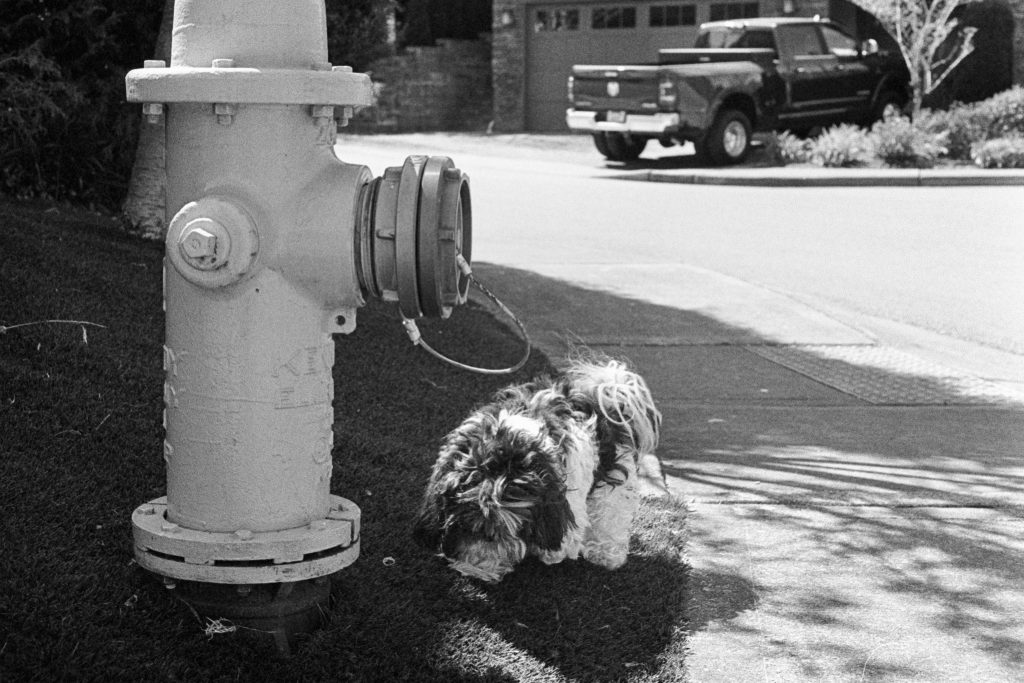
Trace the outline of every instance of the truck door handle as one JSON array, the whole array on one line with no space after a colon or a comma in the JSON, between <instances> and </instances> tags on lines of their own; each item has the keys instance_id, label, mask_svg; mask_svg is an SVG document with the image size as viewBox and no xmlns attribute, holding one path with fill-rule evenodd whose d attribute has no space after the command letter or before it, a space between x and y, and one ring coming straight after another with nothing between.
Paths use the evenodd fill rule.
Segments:
<instances>
[{"instance_id":1,"label":"truck door handle","mask_svg":"<svg viewBox=\"0 0 1024 683\"><path fill-rule=\"evenodd\" d=\"M796 74L800 74L807 73L807 69L804 67L796 67L794 71Z\"/></svg>"}]
</instances>

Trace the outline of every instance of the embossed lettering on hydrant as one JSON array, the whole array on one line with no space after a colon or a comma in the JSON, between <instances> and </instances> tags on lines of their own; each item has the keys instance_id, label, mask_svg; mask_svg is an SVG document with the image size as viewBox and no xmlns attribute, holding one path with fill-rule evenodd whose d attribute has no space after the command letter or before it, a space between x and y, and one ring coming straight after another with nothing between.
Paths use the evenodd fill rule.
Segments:
<instances>
[{"instance_id":1,"label":"embossed lettering on hydrant","mask_svg":"<svg viewBox=\"0 0 1024 683\"><path fill-rule=\"evenodd\" d=\"M319 347L305 347L293 353L289 360L278 367L274 373L278 383L276 408L291 408L315 405L329 399L329 368L325 366L324 357Z\"/></svg>"}]
</instances>

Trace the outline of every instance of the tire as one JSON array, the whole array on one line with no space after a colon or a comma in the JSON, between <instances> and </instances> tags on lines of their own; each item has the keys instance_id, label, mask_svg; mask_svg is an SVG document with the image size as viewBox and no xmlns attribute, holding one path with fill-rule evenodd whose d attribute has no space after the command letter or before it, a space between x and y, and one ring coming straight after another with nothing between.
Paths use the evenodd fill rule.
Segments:
<instances>
[{"instance_id":1,"label":"tire","mask_svg":"<svg viewBox=\"0 0 1024 683\"><path fill-rule=\"evenodd\" d=\"M643 151L647 143L648 139L621 133L605 133L604 142L608 152L602 151L605 157L611 161L622 162L635 161ZM600 152L601 150L595 134L595 142Z\"/></svg>"},{"instance_id":2,"label":"tire","mask_svg":"<svg viewBox=\"0 0 1024 683\"><path fill-rule=\"evenodd\" d=\"M611 152L606 140L605 133L601 132L591 134L596 148L603 157L610 158Z\"/></svg>"},{"instance_id":3,"label":"tire","mask_svg":"<svg viewBox=\"0 0 1024 683\"><path fill-rule=\"evenodd\" d=\"M750 152L751 144L752 127L749 118L740 110L728 109L720 112L709 130L701 142L700 147L704 157L709 161L717 165L727 165L741 163Z\"/></svg>"}]
</instances>

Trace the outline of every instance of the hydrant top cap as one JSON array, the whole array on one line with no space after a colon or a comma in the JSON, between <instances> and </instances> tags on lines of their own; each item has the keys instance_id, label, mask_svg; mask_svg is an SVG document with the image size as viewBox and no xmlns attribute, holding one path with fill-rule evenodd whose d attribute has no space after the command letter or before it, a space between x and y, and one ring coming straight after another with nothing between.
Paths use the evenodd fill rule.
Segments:
<instances>
[{"instance_id":1,"label":"hydrant top cap","mask_svg":"<svg viewBox=\"0 0 1024 683\"><path fill-rule=\"evenodd\" d=\"M238 65L257 68L300 68L327 61L326 24L324 0L291 0L285 3L277 0L176 0L171 52L171 66L207 67L216 59L233 58Z\"/></svg>"}]
</instances>

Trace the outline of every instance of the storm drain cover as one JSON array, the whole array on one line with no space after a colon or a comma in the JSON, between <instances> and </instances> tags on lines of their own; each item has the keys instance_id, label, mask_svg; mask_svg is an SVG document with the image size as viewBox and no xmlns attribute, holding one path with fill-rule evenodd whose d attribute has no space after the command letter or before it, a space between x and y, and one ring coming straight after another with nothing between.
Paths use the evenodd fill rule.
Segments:
<instances>
[{"instance_id":1,"label":"storm drain cover","mask_svg":"<svg viewBox=\"0 0 1024 683\"><path fill-rule=\"evenodd\" d=\"M863 345L801 345L779 346L756 345L746 347L749 351L838 390L873 404L886 405L999 405L1024 406L1024 393L1014 387L962 374L905 352L883 346Z\"/></svg>"}]
</instances>

